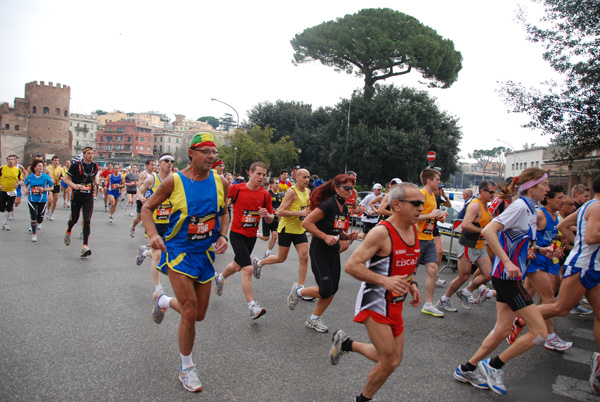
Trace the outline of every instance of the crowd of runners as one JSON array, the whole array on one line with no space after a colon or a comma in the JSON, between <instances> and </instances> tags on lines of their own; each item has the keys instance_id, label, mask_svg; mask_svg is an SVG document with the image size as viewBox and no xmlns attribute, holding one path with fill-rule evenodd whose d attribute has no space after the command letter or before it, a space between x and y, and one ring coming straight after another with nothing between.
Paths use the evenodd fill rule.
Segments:
<instances>
[{"instance_id":1,"label":"crowd of runners","mask_svg":"<svg viewBox=\"0 0 600 402\"><path fill-rule=\"evenodd\" d=\"M285 263L293 244L299 259L297 280L292 285L286 304L293 311L299 302L311 302L315 305L304 326L321 333L329 332L325 317L338 289L342 270L362 282L356 301L354 321L365 325L370 343L355 341L343 330L334 331L328 360L336 366L345 353L356 352L375 362L356 401L370 401L401 362L404 345L403 305L406 298L425 315L438 318L460 311L452 302L453 295L464 309L496 299L497 323L472 356L454 370L455 380L504 395L503 365L536 345L562 352L574 346L554 333L553 318L569 313L590 314L600 310L600 176L593 181L591 189L579 184L567 192L559 185L549 185L546 172L532 167L502 184L487 180L480 182L477 195L465 190L457 259L457 277L447 285L437 274L442 257L442 240L437 226L449 216L440 206L452 207L444 191L439 171L427 167L420 173L421 188L393 177L387 185L373 184L371 193L359 202L355 172L341 173L325 183L306 169L298 169L293 185L284 169L278 177L268 177L268 166L258 160L249 167L246 179L226 173L211 134L198 132L189 144L189 166L178 172L171 153L147 160L143 169L112 164L102 167L93 161L94 149L86 147L79 157L62 165L56 156L48 163L37 157L25 168L15 155L8 156L6 165L0 167L0 211L3 215L2 229L7 232L15 209L26 196L31 220L31 240L36 243L44 218L52 220L62 192L63 208L71 208L63 243L69 247L73 230L80 234L82 259L93 254L89 245L94 201L101 196L111 224L119 207L132 218L128 234L134 239L142 222L146 238L142 239L134 262L139 266L149 257L154 285L152 319L159 325L170 308L181 314L178 335L181 364L178 377L185 389L194 392L203 388L192 358L196 322L204 320L212 291L220 298L234 291L226 279L239 272L250 319L257 320L268 312L255 298L252 281L268 277L270 266ZM600 354L594 352L589 383L593 392L600 395ZM340 256L354 240L360 242L343 268ZM257 240L269 242L262 258L251 256ZM351 230L351 213L361 216L362 232ZM168 296L162 286L160 272L168 276L174 295ZM426 281L420 287L415 279L418 266L424 265ZM230 245L234 251L233 261L216 261ZM600 322L596 315L593 333L600 351ZM505 339L510 345L498 355L490 356ZM306 286L309 262L316 285ZM443 294L435 298L436 287L443 287ZM532 299L537 293L539 305Z\"/></svg>"}]
</instances>

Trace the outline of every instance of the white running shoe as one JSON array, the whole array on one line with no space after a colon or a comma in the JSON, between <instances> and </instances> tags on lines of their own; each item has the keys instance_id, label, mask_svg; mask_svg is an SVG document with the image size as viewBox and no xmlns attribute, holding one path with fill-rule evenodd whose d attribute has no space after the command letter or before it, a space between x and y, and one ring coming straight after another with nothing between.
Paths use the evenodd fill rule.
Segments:
<instances>
[{"instance_id":1,"label":"white running shoe","mask_svg":"<svg viewBox=\"0 0 600 402\"><path fill-rule=\"evenodd\" d=\"M433 315L431 316L438 317L444 317L445 314L441 311L436 308L433 304L428 304L430 305L424 305L421 311L424 314Z\"/></svg>"},{"instance_id":2,"label":"white running shoe","mask_svg":"<svg viewBox=\"0 0 600 402\"><path fill-rule=\"evenodd\" d=\"M129 230L129 234L131 238L134 238L135 236L135 227L134 229L133 224L131 224Z\"/></svg>"},{"instance_id":3,"label":"white running shoe","mask_svg":"<svg viewBox=\"0 0 600 402\"><path fill-rule=\"evenodd\" d=\"M148 248L144 245L140 245L138 252L135 259L136 265L140 266L143 262L146 257L145 255L144 257L144 253L147 249Z\"/></svg>"},{"instance_id":4,"label":"white running shoe","mask_svg":"<svg viewBox=\"0 0 600 402\"><path fill-rule=\"evenodd\" d=\"M156 290L153 294L153 308L151 314L153 320L156 324L160 324L164 318L165 312L166 310L159 308L158 304L158 300L164 293L164 292L161 287L161 289Z\"/></svg>"},{"instance_id":5,"label":"white running shoe","mask_svg":"<svg viewBox=\"0 0 600 402\"><path fill-rule=\"evenodd\" d=\"M86 245L82 247L82 251L81 252L80 257L83 258L87 257L92 254L92 252L90 248Z\"/></svg>"},{"instance_id":6,"label":"white running shoe","mask_svg":"<svg viewBox=\"0 0 600 402\"><path fill-rule=\"evenodd\" d=\"M591 368L591 372L589 380L590 388L595 394L600 395L600 353L594 352L592 357Z\"/></svg>"},{"instance_id":7,"label":"white running shoe","mask_svg":"<svg viewBox=\"0 0 600 402\"><path fill-rule=\"evenodd\" d=\"M458 309L452 305L451 300L449 299L445 301L440 298L438 302L437 301L436 306L440 306L445 310L449 312L457 312Z\"/></svg>"},{"instance_id":8,"label":"white running shoe","mask_svg":"<svg viewBox=\"0 0 600 402\"><path fill-rule=\"evenodd\" d=\"M202 390L202 383L200 382L195 365L185 369L180 368L179 375L179 379L185 389L191 392L197 392Z\"/></svg>"},{"instance_id":9,"label":"white running shoe","mask_svg":"<svg viewBox=\"0 0 600 402\"><path fill-rule=\"evenodd\" d=\"M262 266L260 266L260 260L257 258L253 258L252 261L253 271L253 275L256 279L260 279L261 276Z\"/></svg>"},{"instance_id":10,"label":"white running shoe","mask_svg":"<svg viewBox=\"0 0 600 402\"><path fill-rule=\"evenodd\" d=\"M218 279L220 274L217 273L214 278L214 289L215 293L219 296L221 296L223 292L223 288L224 286L225 280L222 281Z\"/></svg>"},{"instance_id":11,"label":"white running shoe","mask_svg":"<svg viewBox=\"0 0 600 402\"><path fill-rule=\"evenodd\" d=\"M549 350L561 351L565 351L569 349L573 346L573 342L569 342L562 340L559 336L555 334L552 338L548 337L546 338L545 342L544 347Z\"/></svg>"},{"instance_id":12,"label":"white running shoe","mask_svg":"<svg viewBox=\"0 0 600 402\"><path fill-rule=\"evenodd\" d=\"M439 287L443 287L446 283L446 281L442 279L438 276L436 280L436 286Z\"/></svg>"},{"instance_id":13,"label":"white running shoe","mask_svg":"<svg viewBox=\"0 0 600 402\"><path fill-rule=\"evenodd\" d=\"M37 236L35 233L33 236L32 234L32 240L30 241L34 242L37 242Z\"/></svg>"},{"instance_id":14,"label":"white running shoe","mask_svg":"<svg viewBox=\"0 0 600 402\"><path fill-rule=\"evenodd\" d=\"M266 313L265 309L261 307L255 302L250 309L250 316L252 320L256 320L262 316Z\"/></svg>"},{"instance_id":15,"label":"white running shoe","mask_svg":"<svg viewBox=\"0 0 600 402\"><path fill-rule=\"evenodd\" d=\"M8 226L5 222L2 227L2 230L6 231L10 231L10 227L8 227Z\"/></svg>"},{"instance_id":16,"label":"white running shoe","mask_svg":"<svg viewBox=\"0 0 600 402\"><path fill-rule=\"evenodd\" d=\"M342 349L342 345L345 340L348 339L348 335L343 330L339 330L335 332L332 338L332 342L333 344L330 350L329 355L329 360L332 365L337 365L341 356L345 353Z\"/></svg>"},{"instance_id":17,"label":"white running shoe","mask_svg":"<svg viewBox=\"0 0 600 402\"><path fill-rule=\"evenodd\" d=\"M300 298L297 293L297 292L300 287L298 283L297 282L293 284L292 289L287 299L287 304L290 310L294 310L296 306L300 299Z\"/></svg>"},{"instance_id":18,"label":"white running shoe","mask_svg":"<svg viewBox=\"0 0 600 402\"><path fill-rule=\"evenodd\" d=\"M311 320L309 316L305 324L306 327L313 329L318 332L324 333L328 332L328 327L322 322L321 317L316 318Z\"/></svg>"}]
</instances>

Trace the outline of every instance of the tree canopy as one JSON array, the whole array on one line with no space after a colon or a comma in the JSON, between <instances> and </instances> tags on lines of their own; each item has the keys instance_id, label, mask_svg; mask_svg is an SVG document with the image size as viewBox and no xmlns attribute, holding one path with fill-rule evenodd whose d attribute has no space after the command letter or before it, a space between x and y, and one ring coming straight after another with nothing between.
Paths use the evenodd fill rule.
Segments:
<instances>
[{"instance_id":1,"label":"tree canopy","mask_svg":"<svg viewBox=\"0 0 600 402\"><path fill-rule=\"evenodd\" d=\"M507 150L506 148L501 146L502 147L495 147L491 149L481 150L483 149L476 149L472 154L468 154L468 157L477 160L480 167L481 167L483 175L483 180L485 180L485 175L487 166L495 160L499 163L500 167L499 170L499 174L502 175L504 169L505 153Z\"/></svg>"},{"instance_id":2,"label":"tree canopy","mask_svg":"<svg viewBox=\"0 0 600 402\"><path fill-rule=\"evenodd\" d=\"M391 9L364 9L355 14L349 14L334 21L328 21L307 29L290 40L295 53L293 62L297 65L301 63L317 60L325 65L350 74L354 73L364 78L364 97L370 99L374 93L374 85L377 81L408 73L414 68L428 81L430 86L448 88L455 82L462 67L462 54L455 50L453 42L440 36L435 30L423 24L413 17Z\"/></svg>"},{"instance_id":3,"label":"tree canopy","mask_svg":"<svg viewBox=\"0 0 600 402\"><path fill-rule=\"evenodd\" d=\"M386 182L395 177L418 183L420 171L427 166L426 153L431 150L437 153L436 166L441 167L443 176L447 177L457 170L458 146L462 135L457 119L439 110L434 99L425 92L410 88L400 88L376 85L374 97L367 101L359 90L349 99L344 99L331 108L319 108L311 113L311 106L297 102L262 103L252 109L249 114L250 125L260 121L276 130L274 136L289 137L302 152L299 156L300 165L322 177L330 178L344 171L345 167L358 173L358 182L370 185L374 182ZM348 108L350 108L350 128L348 131Z\"/></svg>"},{"instance_id":4,"label":"tree canopy","mask_svg":"<svg viewBox=\"0 0 600 402\"><path fill-rule=\"evenodd\" d=\"M215 117L211 116L205 116L198 118L197 121L201 121L211 125L214 129L217 129L219 127L220 123L219 119Z\"/></svg>"},{"instance_id":5,"label":"tree canopy","mask_svg":"<svg viewBox=\"0 0 600 402\"><path fill-rule=\"evenodd\" d=\"M563 83L550 82L543 85L543 90L535 89L526 89L523 85L510 81L503 85L502 92L507 102L515 112L527 113L532 119L527 126L541 129L543 133L552 136L552 143L557 149L558 157L568 161L585 157L593 150L600 149L600 25L597 20L600 13L600 3L596 0L532 0L545 5L545 16L541 22L544 27L540 27L526 21L524 13L521 18L525 25L531 41L540 43L545 47L544 58L554 70L564 75L565 79Z\"/></svg>"}]
</instances>

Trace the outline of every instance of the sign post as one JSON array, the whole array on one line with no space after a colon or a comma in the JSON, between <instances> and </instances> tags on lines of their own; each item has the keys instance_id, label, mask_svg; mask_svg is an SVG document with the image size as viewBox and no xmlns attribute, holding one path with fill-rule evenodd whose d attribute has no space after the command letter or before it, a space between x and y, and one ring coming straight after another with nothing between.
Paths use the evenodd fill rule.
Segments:
<instances>
[{"instance_id":1,"label":"sign post","mask_svg":"<svg viewBox=\"0 0 600 402\"><path fill-rule=\"evenodd\" d=\"M430 167L433 166L434 163L436 159L437 154L433 151L429 151L427 154L427 158Z\"/></svg>"}]
</instances>

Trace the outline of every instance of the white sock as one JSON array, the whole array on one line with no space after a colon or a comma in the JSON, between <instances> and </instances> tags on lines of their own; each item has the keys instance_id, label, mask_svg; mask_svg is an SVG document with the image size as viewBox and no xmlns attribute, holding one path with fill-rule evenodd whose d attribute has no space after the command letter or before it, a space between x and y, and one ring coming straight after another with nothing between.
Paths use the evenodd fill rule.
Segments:
<instances>
[{"instance_id":1,"label":"white sock","mask_svg":"<svg viewBox=\"0 0 600 402\"><path fill-rule=\"evenodd\" d=\"M432 303L425 303L424 306L424 308L432 306Z\"/></svg>"},{"instance_id":2,"label":"white sock","mask_svg":"<svg viewBox=\"0 0 600 402\"><path fill-rule=\"evenodd\" d=\"M552 334L548 334L547 339L551 339L555 337L556 336L555 333L550 333Z\"/></svg>"},{"instance_id":3,"label":"white sock","mask_svg":"<svg viewBox=\"0 0 600 402\"><path fill-rule=\"evenodd\" d=\"M182 363L182 369L186 369L194 365L192 360L192 356L191 352L189 356L185 356L180 353L180 355Z\"/></svg>"},{"instance_id":4,"label":"white sock","mask_svg":"<svg viewBox=\"0 0 600 402\"><path fill-rule=\"evenodd\" d=\"M468 296L472 296L472 294L467 288L463 288L465 289L462 289L463 294L464 294Z\"/></svg>"},{"instance_id":5,"label":"white sock","mask_svg":"<svg viewBox=\"0 0 600 402\"><path fill-rule=\"evenodd\" d=\"M225 279L222 274L223 273L218 273L220 274L217 274L218 279L220 282L224 282L225 280Z\"/></svg>"},{"instance_id":6,"label":"white sock","mask_svg":"<svg viewBox=\"0 0 600 402\"><path fill-rule=\"evenodd\" d=\"M155 290L159 290L163 288L162 287L159 283L158 285L155 285Z\"/></svg>"},{"instance_id":7,"label":"white sock","mask_svg":"<svg viewBox=\"0 0 600 402\"><path fill-rule=\"evenodd\" d=\"M165 295L160 295L157 302L158 307L162 310L168 309L170 306L170 300L174 298L170 297L169 297Z\"/></svg>"},{"instance_id":8,"label":"white sock","mask_svg":"<svg viewBox=\"0 0 600 402\"><path fill-rule=\"evenodd\" d=\"M144 250L142 253L143 258L144 257L148 257L147 252L148 254L148 250Z\"/></svg>"},{"instance_id":9,"label":"white sock","mask_svg":"<svg viewBox=\"0 0 600 402\"><path fill-rule=\"evenodd\" d=\"M255 303L255 302L253 299L252 301L248 303L248 304L249 309L253 308L252 307Z\"/></svg>"},{"instance_id":10,"label":"white sock","mask_svg":"<svg viewBox=\"0 0 600 402\"><path fill-rule=\"evenodd\" d=\"M8 220L9 220L10 212L6 211L5 214L4 224L7 224Z\"/></svg>"},{"instance_id":11,"label":"white sock","mask_svg":"<svg viewBox=\"0 0 600 402\"><path fill-rule=\"evenodd\" d=\"M303 296L301 292L302 289L304 289L299 287L297 290L297 295L298 297L302 297Z\"/></svg>"},{"instance_id":12,"label":"white sock","mask_svg":"<svg viewBox=\"0 0 600 402\"><path fill-rule=\"evenodd\" d=\"M309 319L311 320L315 320L319 318L321 316L319 316L312 314L311 315Z\"/></svg>"},{"instance_id":13,"label":"white sock","mask_svg":"<svg viewBox=\"0 0 600 402\"><path fill-rule=\"evenodd\" d=\"M258 267L262 267L262 265L259 259L257 262Z\"/></svg>"},{"instance_id":14,"label":"white sock","mask_svg":"<svg viewBox=\"0 0 600 402\"><path fill-rule=\"evenodd\" d=\"M445 295L443 295L442 297L441 295L441 300L443 301L447 301L451 299L449 298Z\"/></svg>"}]
</instances>

